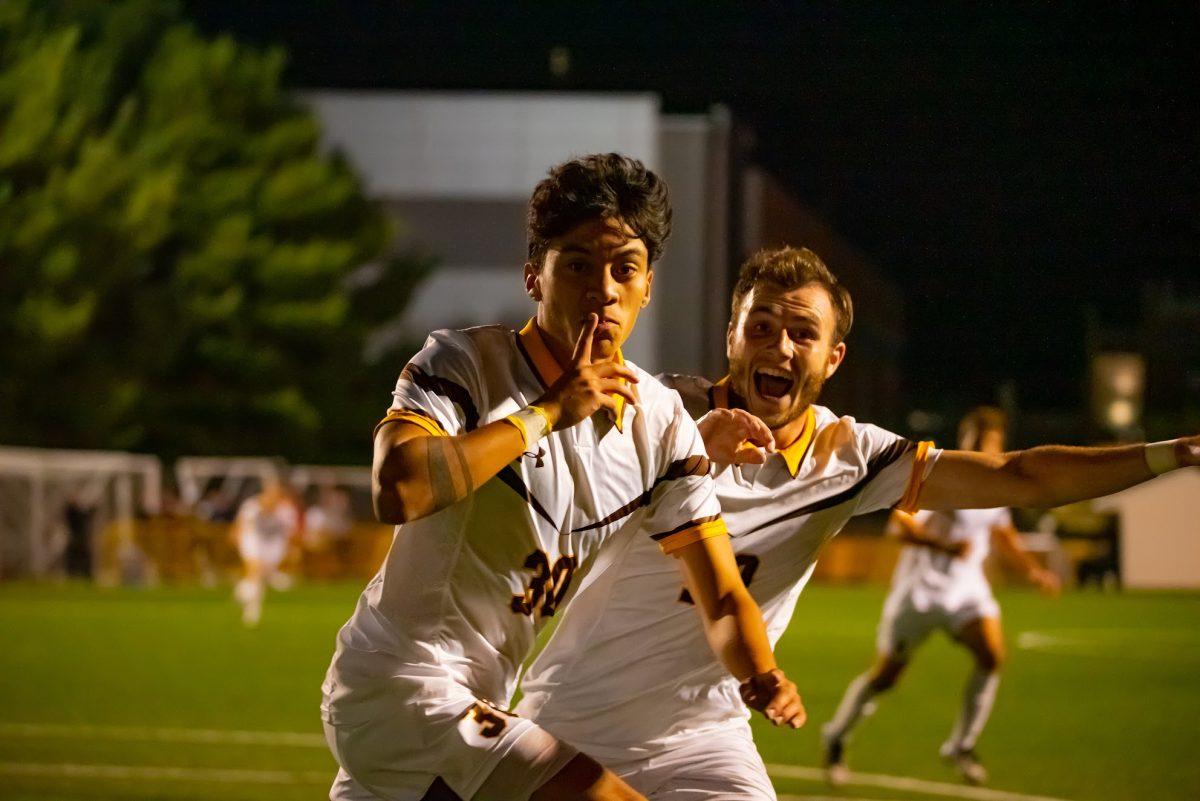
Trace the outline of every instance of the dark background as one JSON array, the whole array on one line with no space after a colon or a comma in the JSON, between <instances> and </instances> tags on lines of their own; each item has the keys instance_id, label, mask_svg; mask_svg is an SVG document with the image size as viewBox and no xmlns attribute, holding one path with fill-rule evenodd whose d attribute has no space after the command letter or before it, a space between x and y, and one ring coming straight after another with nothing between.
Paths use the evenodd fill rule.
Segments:
<instances>
[{"instance_id":1,"label":"dark background","mask_svg":"<svg viewBox=\"0 0 1200 801\"><path fill-rule=\"evenodd\" d=\"M289 82L295 86L417 89L653 91L661 94L665 111L695 112L723 102L756 132L751 154L867 253L900 287L909 305L908 396L913 407L930 406L947 390L968 401L994 401L997 385L1012 380L1022 406L1078 409L1086 388L1085 321L1090 313L1103 327L1119 330L1138 324L1145 286L1169 284L1182 296L1200 293L1197 161L1200 145L1197 88L1200 12L1196 3L1113 7L1094 4L760 5L749 10L722 3L643 4L436 4L195 0L184 7L206 32L229 31L248 41L284 45L290 53ZM555 46L569 49L571 71L557 78L547 66Z\"/></svg>"}]
</instances>

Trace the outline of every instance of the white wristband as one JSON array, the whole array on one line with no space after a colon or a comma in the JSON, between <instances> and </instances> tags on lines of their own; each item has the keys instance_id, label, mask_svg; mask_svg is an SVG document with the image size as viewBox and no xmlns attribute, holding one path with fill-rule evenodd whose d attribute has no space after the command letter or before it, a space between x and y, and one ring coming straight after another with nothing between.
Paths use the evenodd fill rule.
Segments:
<instances>
[{"instance_id":1,"label":"white wristband","mask_svg":"<svg viewBox=\"0 0 1200 801\"><path fill-rule=\"evenodd\" d=\"M524 437L526 450L531 451L536 443L551 432L551 427L545 412L539 407L531 405L511 414L505 419L519 429Z\"/></svg>"},{"instance_id":2,"label":"white wristband","mask_svg":"<svg viewBox=\"0 0 1200 801\"><path fill-rule=\"evenodd\" d=\"M1170 440L1152 443L1146 443L1144 451L1146 463L1152 473L1157 476L1176 469L1180 467L1175 448L1177 440Z\"/></svg>"}]
</instances>

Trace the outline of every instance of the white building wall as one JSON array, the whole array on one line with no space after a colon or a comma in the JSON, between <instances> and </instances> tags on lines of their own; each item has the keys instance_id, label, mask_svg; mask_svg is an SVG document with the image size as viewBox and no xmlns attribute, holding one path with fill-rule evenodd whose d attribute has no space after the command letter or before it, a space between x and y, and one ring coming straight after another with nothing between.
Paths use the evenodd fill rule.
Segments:
<instances>
[{"instance_id":1,"label":"white building wall","mask_svg":"<svg viewBox=\"0 0 1200 801\"><path fill-rule=\"evenodd\" d=\"M471 202L501 201L525 204L534 186L552 166L579 154L614 151L639 158L652 169L661 170L659 101L655 95L500 94L315 91L302 95L321 118L326 146L341 150L361 174L370 193L381 200L456 205L455 217L436 223L468 237L479 236L470 219ZM523 255L499 248L493 257L480 258L479 251L486 250L487 241L470 243L475 254L469 263L444 258L437 272L420 288L404 319L402 328L414 339L434 328L470 323L517 322L509 318L522 304L530 315L534 305L524 296L521 271ZM659 310L671 300L657 295L642 315L625 351L629 358L650 371L661 369ZM420 229L412 237L420 242Z\"/></svg>"},{"instance_id":2,"label":"white building wall","mask_svg":"<svg viewBox=\"0 0 1200 801\"><path fill-rule=\"evenodd\" d=\"M1127 587L1146 589L1200 589L1200 501L1200 470L1180 469L1116 494L1094 501L1094 507L1102 511L1116 512L1120 519L1120 558L1122 583Z\"/></svg>"}]
</instances>

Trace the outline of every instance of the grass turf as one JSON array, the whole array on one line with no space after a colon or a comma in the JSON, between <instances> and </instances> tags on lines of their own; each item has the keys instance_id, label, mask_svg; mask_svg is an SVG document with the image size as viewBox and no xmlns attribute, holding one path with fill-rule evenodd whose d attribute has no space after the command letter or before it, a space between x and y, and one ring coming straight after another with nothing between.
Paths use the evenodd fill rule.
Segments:
<instances>
[{"instance_id":1,"label":"grass turf","mask_svg":"<svg viewBox=\"0 0 1200 801\"><path fill-rule=\"evenodd\" d=\"M350 613L359 588L351 585L309 586L269 597L261 628L245 631L227 590L165 588L150 590L14 584L0 586L0 799L307 799L323 797L334 763L320 744L319 687L337 628ZM996 788L1083 801L1200 798L1200 764L1192 757L1200 736L1200 596L1193 594L1069 594L1055 601L1020 591L1001 594L1010 658L992 720L979 745ZM815 586L807 589L779 652L781 661L803 691L811 723L798 733L754 724L767 763L814 766L819 762L818 727L832 712L847 682L868 665L884 588ZM954 775L937 759L937 748L953 721L968 668L966 654L937 636L920 651L900 685L860 727L848 753L852 770L951 782ZM171 741L176 734L148 730L234 730L305 733L295 744ZM849 787L846 798L896 799L933 797L881 787ZM778 779L780 792L799 796L836 794L812 780Z\"/></svg>"}]
</instances>

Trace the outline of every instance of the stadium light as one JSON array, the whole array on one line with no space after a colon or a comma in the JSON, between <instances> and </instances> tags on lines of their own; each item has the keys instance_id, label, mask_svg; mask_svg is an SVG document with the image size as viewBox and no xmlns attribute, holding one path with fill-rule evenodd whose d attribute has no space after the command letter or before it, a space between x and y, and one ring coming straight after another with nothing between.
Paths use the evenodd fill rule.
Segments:
<instances>
[{"instance_id":1,"label":"stadium light","mask_svg":"<svg viewBox=\"0 0 1200 801\"><path fill-rule=\"evenodd\" d=\"M1145 381L1145 363L1141 354L1122 352L1097 353L1092 360L1091 379L1091 402L1093 418L1098 425L1120 437L1125 437L1135 434L1141 422Z\"/></svg>"}]
</instances>

